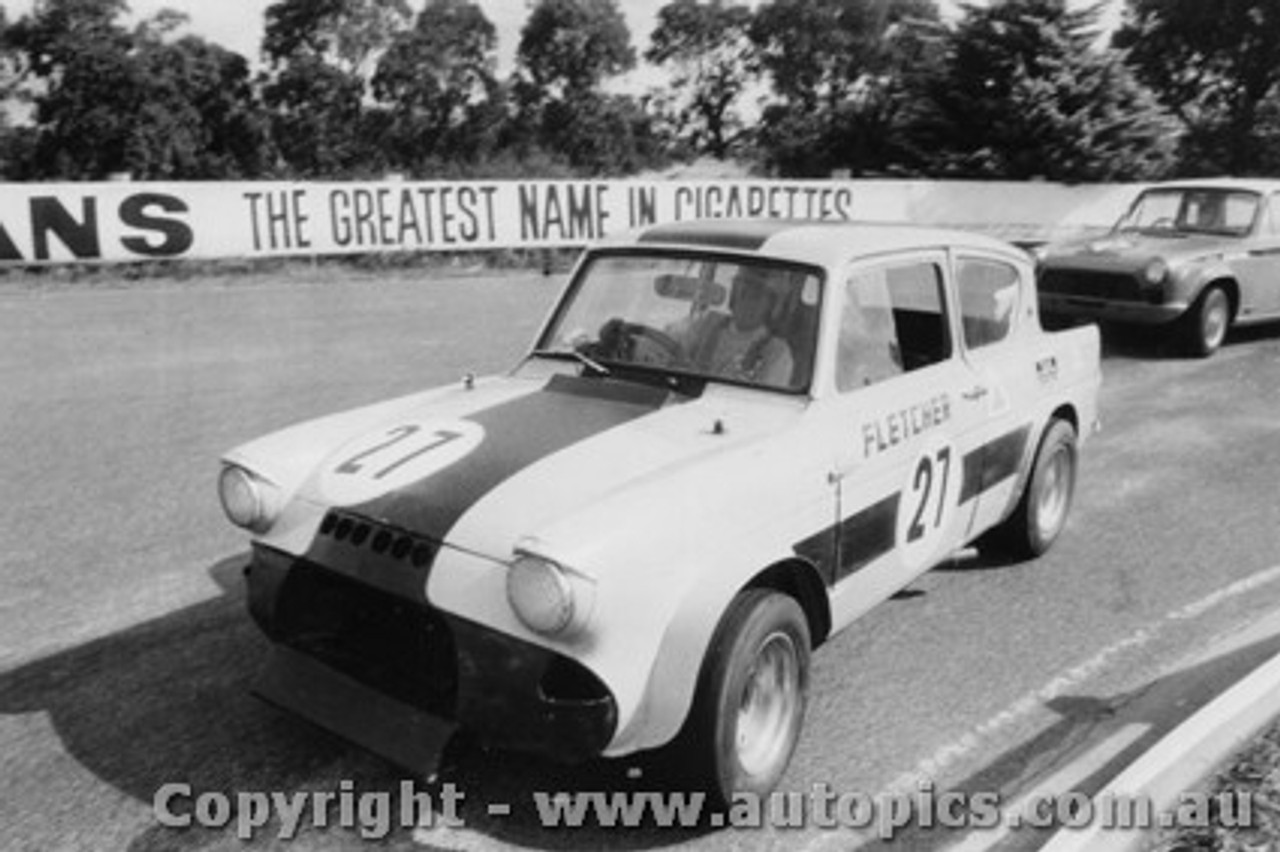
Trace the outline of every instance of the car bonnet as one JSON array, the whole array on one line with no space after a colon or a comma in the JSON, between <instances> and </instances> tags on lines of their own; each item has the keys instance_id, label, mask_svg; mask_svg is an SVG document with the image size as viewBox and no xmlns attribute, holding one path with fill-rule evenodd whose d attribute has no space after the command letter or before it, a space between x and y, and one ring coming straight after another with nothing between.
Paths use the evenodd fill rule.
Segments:
<instances>
[{"instance_id":1,"label":"car bonnet","mask_svg":"<svg viewBox=\"0 0 1280 852\"><path fill-rule=\"evenodd\" d=\"M1050 252L1043 263L1050 267L1085 266L1091 268L1140 268L1155 257L1170 260L1194 257L1221 250L1236 239L1231 237L1197 234L1148 234L1136 232L1122 232L1072 243Z\"/></svg>"},{"instance_id":2,"label":"car bonnet","mask_svg":"<svg viewBox=\"0 0 1280 852\"><path fill-rule=\"evenodd\" d=\"M498 559L508 559L517 540L582 505L596 502L662 470L683 469L705 456L715 455L770 430L780 415L795 411L795 401L731 388L723 397L711 390L703 399L686 398L662 388L639 383L559 375L546 383L459 416L441 416L431 406L384 424L350 442L324 462L308 487L305 499L406 532ZM734 435L717 434L718 415L733 410Z\"/></svg>"}]
</instances>

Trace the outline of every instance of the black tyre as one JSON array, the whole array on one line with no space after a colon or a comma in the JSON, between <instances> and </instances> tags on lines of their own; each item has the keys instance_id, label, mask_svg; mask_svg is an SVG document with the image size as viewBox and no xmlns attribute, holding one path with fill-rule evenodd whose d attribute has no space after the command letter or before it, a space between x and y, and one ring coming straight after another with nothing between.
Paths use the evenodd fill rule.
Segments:
<instances>
[{"instance_id":1,"label":"black tyre","mask_svg":"<svg viewBox=\"0 0 1280 852\"><path fill-rule=\"evenodd\" d=\"M1231 302L1226 292L1222 287L1214 285L1205 289L1180 321L1183 346L1189 354L1198 357L1206 357L1214 353L1224 341L1232 319Z\"/></svg>"},{"instance_id":2,"label":"black tyre","mask_svg":"<svg viewBox=\"0 0 1280 852\"><path fill-rule=\"evenodd\" d=\"M710 795L713 805L731 805L735 792L766 795L776 787L788 765L799 738L805 713L810 655L810 637L806 618L798 603L788 595L766 589L750 589L736 596L718 625L702 667L694 703L685 733L677 747L695 762L690 768L698 784Z\"/></svg>"},{"instance_id":3,"label":"black tyre","mask_svg":"<svg viewBox=\"0 0 1280 852\"><path fill-rule=\"evenodd\" d=\"M1077 437L1075 429L1066 420L1054 419L1045 430L1036 454L1031 472L1015 510L994 532L992 538L1013 555L1022 558L1031 558L1041 555L1050 548L1065 526L1074 492L1077 466Z\"/></svg>"}]
</instances>

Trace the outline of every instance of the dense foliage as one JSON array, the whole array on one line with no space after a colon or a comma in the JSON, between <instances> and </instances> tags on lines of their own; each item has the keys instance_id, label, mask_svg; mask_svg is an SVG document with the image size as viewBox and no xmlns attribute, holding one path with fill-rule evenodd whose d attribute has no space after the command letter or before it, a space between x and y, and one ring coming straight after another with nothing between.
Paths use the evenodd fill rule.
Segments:
<instances>
[{"instance_id":1,"label":"dense foliage","mask_svg":"<svg viewBox=\"0 0 1280 852\"><path fill-rule=\"evenodd\" d=\"M132 25L126 0L43 0L23 17L0 13L0 179L100 179L122 172L139 179L332 178L402 174L408 177L622 175L696 156L734 157L764 173L788 176L873 175L1107 181L1204 174L1280 172L1280 7L1272 0L1123 0L1123 18L1110 39L1101 32L1100 10L1058 0L1003 0L961 5L958 15L946 20L933 0L668 0L639 54L618 0L531 0L511 72L499 75L496 30L477 0L276 0L267 8L260 57L246 58L188 33L184 17L168 11ZM638 69L648 89L625 78Z\"/></svg>"}]
</instances>

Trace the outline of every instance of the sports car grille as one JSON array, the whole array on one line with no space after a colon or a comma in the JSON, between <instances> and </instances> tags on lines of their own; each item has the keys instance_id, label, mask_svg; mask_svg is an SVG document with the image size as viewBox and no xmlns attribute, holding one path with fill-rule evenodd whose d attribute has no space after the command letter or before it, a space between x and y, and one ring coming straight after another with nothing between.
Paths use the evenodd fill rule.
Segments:
<instances>
[{"instance_id":1,"label":"sports car grille","mask_svg":"<svg viewBox=\"0 0 1280 852\"><path fill-rule=\"evenodd\" d=\"M1144 296L1138 279L1129 274L1052 268L1041 271L1038 288L1043 292L1061 295L1127 301L1144 301Z\"/></svg>"},{"instance_id":2,"label":"sports car grille","mask_svg":"<svg viewBox=\"0 0 1280 852\"><path fill-rule=\"evenodd\" d=\"M431 566L439 547L433 540L334 509L326 515L319 528L320 535L355 548L365 548L373 554L408 563L419 570Z\"/></svg>"}]
</instances>

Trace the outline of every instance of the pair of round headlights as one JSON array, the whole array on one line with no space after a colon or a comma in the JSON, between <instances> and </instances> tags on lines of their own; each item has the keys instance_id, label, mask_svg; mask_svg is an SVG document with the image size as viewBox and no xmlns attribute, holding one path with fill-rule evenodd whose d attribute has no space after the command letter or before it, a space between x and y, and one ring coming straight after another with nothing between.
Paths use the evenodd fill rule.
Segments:
<instances>
[{"instance_id":1,"label":"pair of round headlights","mask_svg":"<svg viewBox=\"0 0 1280 852\"><path fill-rule=\"evenodd\" d=\"M517 617L532 631L545 635L571 634L583 626L589 609L590 589L588 581L549 560L522 552L508 569L506 587L508 600ZM279 513L279 490L272 484L237 465L224 465L219 478L219 494L223 509L229 520L240 527L260 533L270 528Z\"/></svg>"}]
</instances>

